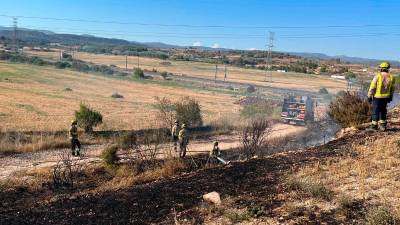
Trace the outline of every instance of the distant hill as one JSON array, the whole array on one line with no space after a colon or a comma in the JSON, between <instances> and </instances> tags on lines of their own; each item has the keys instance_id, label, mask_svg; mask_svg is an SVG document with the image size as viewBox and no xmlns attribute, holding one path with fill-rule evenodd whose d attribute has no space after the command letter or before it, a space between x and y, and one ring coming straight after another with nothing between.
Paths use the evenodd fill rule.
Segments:
<instances>
[{"instance_id":1,"label":"distant hill","mask_svg":"<svg viewBox=\"0 0 400 225\"><path fill-rule=\"evenodd\" d=\"M76 45L80 44L93 45L107 45L141 47L151 48L168 49L193 48L208 51L230 51L233 49L215 48L200 46L193 47L191 46L182 46L174 45L158 42L147 42L143 43L113 38L106 38L89 35L61 34L45 30L38 30L23 28L18 28L18 39L29 44L39 45L43 45L51 43L59 43L65 45ZM338 56L330 56L325 54L319 53L291 52L287 52L288 54L311 59L317 59L326 60L339 58L341 61L359 64L372 65L378 64L381 60L356 57L351 57L342 55ZM0 35L9 38L13 37L13 27L0 27ZM396 66L400 66L400 62L395 61L391 61L392 64Z\"/></svg>"},{"instance_id":2,"label":"distant hill","mask_svg":"<svg viewBox=\"0 0 400 225\"><path fill-rule=\"evenodd\" d=\"M330 60L333 59L339 59L343 62L348 62L358 64L372 65L376 65L380 63L382 60L378 59L372 59L357 57L351 57L343 55L335 56L330 56L325 54L319 53L314 53L294 52L288 52L288 54L302 57L312 59ZM400 62L394 61L390 61L392 65L396 66L400 66Z\"/></svg>"}]
</instances>

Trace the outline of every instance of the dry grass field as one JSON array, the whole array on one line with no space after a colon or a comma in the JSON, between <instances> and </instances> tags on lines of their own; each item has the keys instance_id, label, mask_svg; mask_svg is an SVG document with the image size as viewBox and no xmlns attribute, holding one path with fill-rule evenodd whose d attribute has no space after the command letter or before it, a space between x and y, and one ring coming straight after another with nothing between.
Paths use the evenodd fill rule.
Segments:
<instances>
[{"instance_id":1,"label":"dry grass field","mask_svg":"<svg viewBox=\"0 0 400 225\"><path fill-rule=\"evenodd\" d=\"M163 86L155 84L148 84L126 80L114 79L101 76L82 73L66 70L61 70L50 67L46 67L0 62L0 129L4 131L17 130L42 131L65 130L73 117L74 111L78 109L81 102L86 103L103 114L104 123L100 129L114 130L129 129L141 129L156 124L155 118L154 97L169 97L174 100L184 96L189 96L198 100L202 107L205 122L209 122L220 116L233 113L235 99L228 94L185 88ZM125 96L121 99L114 99L110 97L115 91ZM67 92L66 87L73 90Z\"/></svg>"},{"instance_id":2,"label":"dry grass field","mask_svg":"<svg viewBox=\"0 0 400 225\"><path fill-rule=\"evenodd\" d=\"M345 89L346 85L346 81L333 80L326 76L321 76L308 74L294 73L283 73L273 72L273 82L265 82L265 71L253 69L247 69L236 67L228 67L228 81L244 83L250 83L281 88L295 89L318 92L319 89L323 87L327 88L331 93L335 94L339 91ZM155 69L160 72L165 71L180 75L182 74L199 77L214 79L215 71L215 65L213 64L196 62L176 61L163 60L151 58L144 58L142 56L139 60L141 69L151 70ZM74 57L81 60L91 62L98 64L113 65L123 68L125 68L125 56L93 54L80 52L75 52ZM59 52L45 52L27 51L28 54L34 55L55 60L59 58ZM137 66L137 56L130 56L128 59L128 68L133 68ZM218 76L222 81L224 74L224 69L221 65ZM164 62L169 62L169 65L164 65Z\"/></svg>"}]
</instances>

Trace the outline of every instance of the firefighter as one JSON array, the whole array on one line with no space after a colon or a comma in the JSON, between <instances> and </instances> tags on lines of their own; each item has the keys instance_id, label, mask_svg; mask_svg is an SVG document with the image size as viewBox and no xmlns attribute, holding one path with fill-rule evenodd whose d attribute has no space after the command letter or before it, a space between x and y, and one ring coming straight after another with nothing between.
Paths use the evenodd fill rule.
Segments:
<instances>
[{"instance_id":1,"label":"firefighter","mask_svg":"<svg viewBox=\"0 0 400 225\"><path fill-rule=\"evenodd\" d=\"M73 156L79 156L80 154L80 150L81 146L80 142L78 138L78 134L77 121L75 120L73 120L71 124L71 126L69 132L69 137L71 141L71 152Z\"/></svg>"},{"instance_id":2,"label":"firefighter","mask_svg":"<svg viewBox=\"0 0 400 225\"><path fill-rule=\"evenodd\" d=\"M213 147L211 151L209 156L211 160L212 163L220 162L225 165L229 164L230 162L225 160L222 158L221 157L221 153L220 149L218 145L218 141L216 141L213 143Z\"/></svg>"},{"instance_id":3,"label":"firefighter","mask_svg":"<svg viewBox=\"0 0 400 225\"><path fill-rule=\"evenodd\" d=\"M174 150L176 153L177 149L178 142L179 130L179 121L177 120L175 120L174 124L171 130L171 138L174 146Z\"/></svg>"},{"instance_id":4,"label":"firefighter","mask_svg":"<svg viewBox=\"0 0 400 225\"><path fill-rule=\"evenodd\" d=\"M368 99L370 103L372 103L373 107L372 118L371 129L376 130L379 128L380 130L385 131L387 127L387 104L392 101L393 97L395 81L393 75L389 73L390 67L390 62L382 62L380 65L380 72L376 74L370 85L368 95Z\"/></svg>"},{"instance_id":5,"label":"firefighter","mask_svg":"<svg viewBox=\"0 0 400 225\"><path fill-rule=\"evenodd\" d=\"M186 128L186 124L182 124L181 130L179 132L178 137L180 148L179 154L180 158L184 158L186 156L187 146L189 142L188 133L188 132Z\"/></svg>"},{"instance_id":6,"label":"firefighter","mask_svg":"<svg viewBox=\"0 0 400 225\"><path fill-rule=\"evenodd\" d=\"M218 141L214 141L213 146L213 147L210 152L210 157L215 157L215 158L220 156L221 154L220 149L218 145Z\"/></svg>"}]
</instances>

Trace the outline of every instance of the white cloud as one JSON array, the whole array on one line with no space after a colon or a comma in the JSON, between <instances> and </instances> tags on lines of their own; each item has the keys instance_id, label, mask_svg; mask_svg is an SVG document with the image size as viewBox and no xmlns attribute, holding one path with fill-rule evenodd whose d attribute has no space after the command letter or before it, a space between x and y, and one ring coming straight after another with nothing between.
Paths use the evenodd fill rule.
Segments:
<instances>
[{"instance_id":1,"label":"white cloud","mask_svg":"<svg viewBox=\"0 0 400 225\"><path fill-rule=\"evenodd\" d=\"M196 42L195 43L194 41L193 46L197 47L202 46L202 43L199 41Z\"/></svg>"},{"instance_id":2,"label":"white cloud","mask_svg":"<svg viewBox=\"0 0 400 225\"><path fill-rule=\"evenodd\" d=\"M258 50L256 48L248 48L249 52L250 51Z\"/></svg>"},{"instance_id":3,"label":"white cloud","mask_svg":"<svg viewBox=\"0 0 400 225\"><path fill-rule=\"evenodd\" d=\"M214 43L211 48L220 48L220 45L218 43Z\"/></svg>"}]
</instances>

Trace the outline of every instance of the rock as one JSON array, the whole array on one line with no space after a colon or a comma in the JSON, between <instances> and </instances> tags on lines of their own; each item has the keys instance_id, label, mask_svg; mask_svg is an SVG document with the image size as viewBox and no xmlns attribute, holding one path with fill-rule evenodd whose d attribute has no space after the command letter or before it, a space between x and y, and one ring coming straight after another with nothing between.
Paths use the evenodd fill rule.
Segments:
<instances>
[{"instance_id":1,"label":"rock","mask_svg":"<svg viewBox=\"0 0 400 225\"><path fill-rule=\"evenodd\" d=\"M221 203L220 195L219 193L214 191L215 192L211 192L207 194L203 195L203 199L206 201L213 203L217 205L220 205Z\"/></svg>"}]
</instances>

